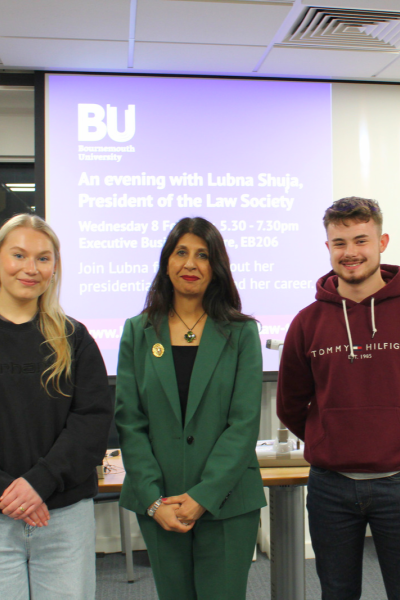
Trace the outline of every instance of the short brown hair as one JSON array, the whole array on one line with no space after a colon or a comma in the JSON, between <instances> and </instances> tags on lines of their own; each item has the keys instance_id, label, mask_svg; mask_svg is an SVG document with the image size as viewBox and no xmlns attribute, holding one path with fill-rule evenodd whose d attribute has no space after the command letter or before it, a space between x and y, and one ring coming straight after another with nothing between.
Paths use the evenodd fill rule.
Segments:
<instances>
[{"instance_id":1,"label":"short brown hair","mask_svg":"<svg viewBox=\"0 0 400 600\"><path fill-rule=\"evenodd\" d=\"M353 196L340 199L336 201L326 210L323 218L323 222L326 230L329 224L335 224L342 223L347 226L346 221L367 222L372 219L375 223L380 231L382 230L382 223L383 219L381 210L378 203L373 200Z\"/></svg>"}]
</instances>

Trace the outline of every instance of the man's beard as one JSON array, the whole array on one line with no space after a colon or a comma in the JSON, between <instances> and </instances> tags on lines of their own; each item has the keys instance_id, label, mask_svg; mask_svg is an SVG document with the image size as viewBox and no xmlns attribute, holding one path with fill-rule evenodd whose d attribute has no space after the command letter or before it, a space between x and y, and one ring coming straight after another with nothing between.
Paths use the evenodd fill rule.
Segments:
<instances>
[{"instance_id":1,"label":"man's beard","mask_svg":"<svg viewBox=\"0 0 400 600\"><path fill-rule=\"evenodd\" d=\"M348 278L343 277L342 275L334 271L336 275L346 283L350 285L357 285L362 283L374 275L380 267L380 261L368 271L362 275L358 277L354 274L350 273L348 274Z\"/></svg>"}]
</instances>

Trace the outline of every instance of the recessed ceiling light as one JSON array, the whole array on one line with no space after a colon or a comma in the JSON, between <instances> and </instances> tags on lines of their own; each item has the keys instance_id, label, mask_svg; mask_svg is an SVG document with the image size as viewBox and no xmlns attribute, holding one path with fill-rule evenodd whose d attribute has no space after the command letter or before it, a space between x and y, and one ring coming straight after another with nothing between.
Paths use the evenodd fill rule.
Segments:
<instances>
[{"instance_id":1,"label":"recessed ceiling light","mask_svg":"<svg viewBox=\"0 0 400 600\"><path fill-rule=\"evenodd\" d=\"M18 187L9 187L9 190L15 192L31 192L31 193L35 191L35 189L34 188Z\"/></svg>"},{"instance_id":2,"label":"recessed ceiling light","mask_svg":"<svg viewBox=\"0 0 400 600\"><path fill-rule=\"evenodd\" d=\"M16 183L5 183L6 187L11 191L16 192L35 192L35 184L33 183L24 184Z\"/></svg>"},{"instance_id":3,"label":"recessed ceiling light","mask_svg":"<svg viewBox=\"0 0 400 600\"><path fill-rule=\"evenodd\" d=\"M30 188L35 189L35 183L25 183L27 184L21 183L6 183L5 185L10 188L13 187Z\"/></svg>"}]
</instances>

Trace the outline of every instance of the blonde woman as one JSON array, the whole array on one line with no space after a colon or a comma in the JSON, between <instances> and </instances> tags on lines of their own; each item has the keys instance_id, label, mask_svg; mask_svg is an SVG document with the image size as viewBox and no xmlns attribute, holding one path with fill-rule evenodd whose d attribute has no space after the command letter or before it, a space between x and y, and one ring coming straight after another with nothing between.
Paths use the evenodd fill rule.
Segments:
<instances>
[{"instance_id":1,"label":"blonde woman","mask_svg":"<svg viewBox=\"0 0 400 600\"><path fill-rule=\"evenodd\" d=\"M76 600L93 600L95 596L95 565L93 496L97 493L96 465L103 459L112 411L105 368L97 346L83 325L65 316L58 299L61 280L61 264L58 238L46 222L36 216L17 215L5 223L0 232L0 598L18 600L53 600L57 598Z\"/></svg>"}]
</instances>

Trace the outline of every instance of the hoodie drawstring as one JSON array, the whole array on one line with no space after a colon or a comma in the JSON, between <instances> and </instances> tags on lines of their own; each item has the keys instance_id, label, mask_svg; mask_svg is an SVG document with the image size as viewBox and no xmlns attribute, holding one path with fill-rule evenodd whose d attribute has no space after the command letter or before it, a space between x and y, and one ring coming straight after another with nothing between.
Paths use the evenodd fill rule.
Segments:
<instances>
[{"instance_id":1,"label":"hoodie drawstring","mask_svg":"<svg viewBox=\"0 0 400 600\"><path fill-rule=\"evenodd\" d=\"M346 300L342 298L342 303L344 315L346 326L348 338L350 349L350 358L352 364L353 362L355 357L353 347L351 334L348 319L346 305Z\"/></svg>"},{"instance_id":2,"label":"hoodie drawstring","mask_svg":"<svg viewBox=\"0 0 400 600\"><path fill-rule=\"evenodd\" d=\"M374 307L374 297L372 297L371 302L371 311L372 329L372 337L373 339L376 332L377 334L377 330L375 326L375 322Z\"/></svg>"},{"instance_id":3,"label":"hoodie drawstring","mask_svg":"<svg viewBox=\"0 0 400 600\"><path fill-rule=\"evenodd\" d=\"M350 328L347 314L346 301L345 299L342 299L342 303L345 321L348 338L350 350L350 358L352 364L355 357L352 340ZM372 339L377 332L375 324L374 305L374 296L371 299L371 309L372 331Z\"/></svg>"}]
</instances>

